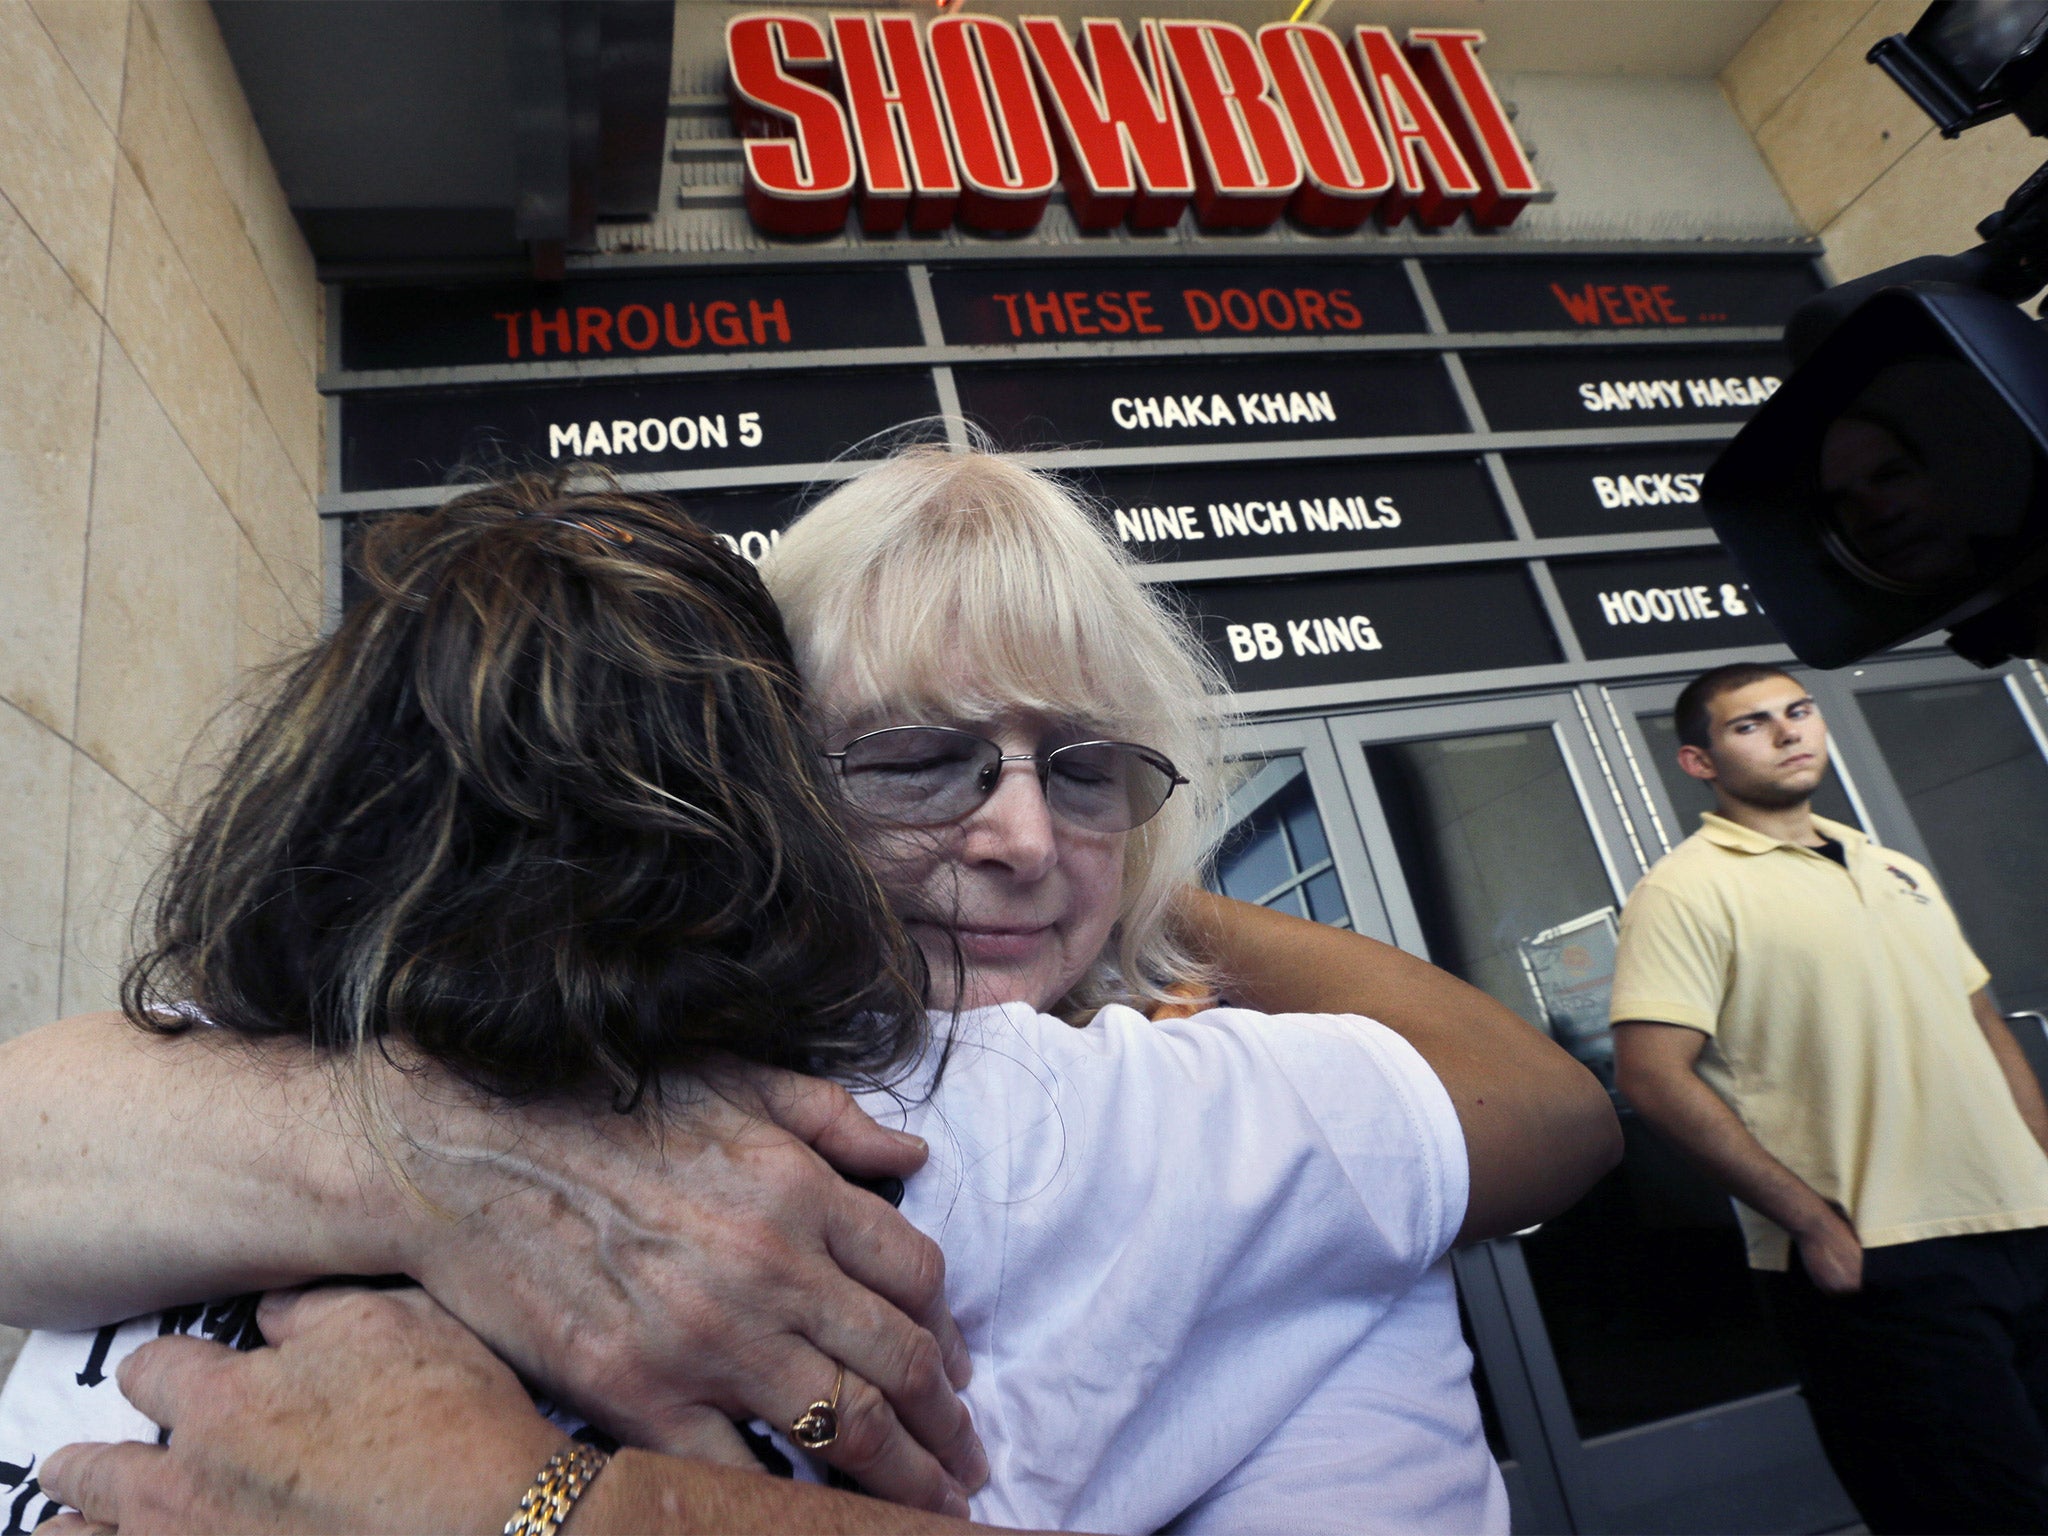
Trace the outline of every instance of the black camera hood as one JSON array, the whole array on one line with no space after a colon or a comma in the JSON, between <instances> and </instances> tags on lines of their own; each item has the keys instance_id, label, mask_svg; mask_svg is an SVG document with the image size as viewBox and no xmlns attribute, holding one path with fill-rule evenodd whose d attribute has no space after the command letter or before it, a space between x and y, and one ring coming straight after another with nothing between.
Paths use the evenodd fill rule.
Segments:
<instances>
[{"instance_id":1,"label":"black camera hood","mask_svg":"<svg viewBox=\"0 0 2048 1536\"><path fill-rule=\"evenodd\" d=\"M1882 288L1837 325L1728 445L1703 483L1705 512L1760 603L1800 660L1822 668L1840 667L1891 646L1970 619L2048 574L2048 498L2048 335L2011 302L1975 289L1939 283ZM1858 575L1832 549L1829 525L1819 508L1816 468L1824 435L1884 370L1904 361L1954 358L1988 384L2028 436L2034 459L2033 493L2014 556L1985 587L1981 575L1958 591L1902 592Z\"/></svg>"}]
</instances>

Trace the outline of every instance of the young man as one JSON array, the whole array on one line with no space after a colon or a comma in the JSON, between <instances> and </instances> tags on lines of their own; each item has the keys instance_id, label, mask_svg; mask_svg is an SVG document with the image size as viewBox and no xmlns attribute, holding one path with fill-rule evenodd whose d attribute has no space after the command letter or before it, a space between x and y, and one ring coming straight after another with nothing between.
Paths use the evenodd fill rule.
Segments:
<instances>
[{"instance_id":1,"label":"young man","mask_svg":"<svg viewBox=\"0 0 2048 1536\"><path fill-rule=\"evenodd\" d=\"M1988 977L1927 870L1846 826L1812 816L1810 798L1827 770L1827 730L1801 683L1774 667L1735 664L1705 673L1679 695L1680 766L1714 788L1718 809L1641 881L1624 910L1612 1005L1619 1085L1644 1119L1683 1149L1738 1201L1752 1268L1767 1271L1829 1459L1873 1532L2048 1531L2048 1108L2020 1048L1987 996Z\"/></svg>"}]
</instances>

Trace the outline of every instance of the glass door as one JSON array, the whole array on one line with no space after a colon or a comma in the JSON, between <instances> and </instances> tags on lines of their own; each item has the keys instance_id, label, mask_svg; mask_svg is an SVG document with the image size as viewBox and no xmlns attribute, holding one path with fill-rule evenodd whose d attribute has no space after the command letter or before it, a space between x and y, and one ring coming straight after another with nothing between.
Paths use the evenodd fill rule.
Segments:
<instances>
[{"instance_id":1,"label":"glass door","mask_svg":"<svg viewBox=\"0 0 2048 1536\"><path fill-rule=\"evenodd\" d=\"M1235 728L1225 741L1230 777L1226 833L1219 849L1213 887L1227 896L1392 941L1391 927L1345 795L1328 732L1319 720L1269 723Z\"/></svg>"},{"instance_id":2,"label":"glass door","mask_svg":"<svg viewBox=\"0 0 2048 1536\"><path fill-rule=\"evenodd\" d=\"M2048 680L2039 666L2023 664L1987 673L1949 656L1879 662L1832 675L1832 685L1855 702L1835 731L1847 745L1864 746L1879 764L1868 790L1875 809L1892 834L1882 839L1934 870L1970 942L1992 973L1994 994L2007 1013L2048 1010L2048 840Z\"/></svg>"},{"instance_id":3,"label":"glass door","mask_svg":"<svg viewBox=\"0 0 2048 1536\"><path fill-rule=\"evenodd\" d=\"M1225 833L1211 885L1224 894L1393 942L1396 936L1383 887L1369 858L1328 727L1321 719L1240 726L1226 740L1232 778ZM1572 1527L1520 1342L1521 1334L1542 1332L1531 1305L1522 1305L1520 1319L1491 1254L1483 1247L1454 1254L1463 1326L1475 1359L1475 1383L1490 1447L1501 1464L1516 1530L1567 1531Z\"/></svg>"},{"instance_id":4,"label":"glass door","mask_svg":"<svg viewBox=\"0 0 2048 1536\"><path fill-rule=\"evenodd\" d=\"M1745 1262L1729 1205L1618 1104L1628 1145L1623 1163L1570 1212L1532 1231L1461 1256L1460 1273L1488 1372L1498 1381L1512 1366L1538 1416L1558 1507L1517 1528L1631 1531L1825 1531L1855 1519L1826 1466ZM1559 1040L1612 1089L1611 1042L1604 1025L1615 917L1628 889L1662 846L1646 842L1621 785L1635 772L1598 730L1585 697L1567 694L1356 714L1328 722L1380 892L1399 942L1477 985Z\"/></svg>"}]
</instances>

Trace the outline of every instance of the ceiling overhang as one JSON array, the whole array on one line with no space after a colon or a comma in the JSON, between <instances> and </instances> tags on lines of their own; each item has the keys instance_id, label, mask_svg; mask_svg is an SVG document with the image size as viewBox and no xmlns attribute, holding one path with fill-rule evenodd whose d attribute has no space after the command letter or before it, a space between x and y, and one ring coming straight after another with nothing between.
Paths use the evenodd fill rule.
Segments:
<instances>
[{"instance_id":1,"label":"ceiling overhang","mask_svg":"<svg viewBox=\"0 0 2048 1536\"><path fill-rule=\"evenodd\" d=\"M670 0L215 0L214 10L280 182L320 262L328 268L524 260L540 275L560 274L566 252L594 248L599 220L647 217L658 207L668 117L675 8Z\"/></svg>"}]
</instances>

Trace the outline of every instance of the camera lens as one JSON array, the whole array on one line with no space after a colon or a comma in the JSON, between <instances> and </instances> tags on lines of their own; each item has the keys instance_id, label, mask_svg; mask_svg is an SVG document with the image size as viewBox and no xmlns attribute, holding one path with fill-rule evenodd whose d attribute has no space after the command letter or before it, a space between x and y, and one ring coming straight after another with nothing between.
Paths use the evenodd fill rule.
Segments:
<instances>
[{"instance_id":1,"label":"camera lens","mask_svg":"<svg viewBox=\"0 0 2048 1536\"><path fill-rule=\"evenodd\" d=\"M1881 371L1848 408L1827 425L1818 445L1819 514L1831 554L1858 577L1887 591L1918 593L1939 592L1991 574L1986 564L2025 522L2035 479L2028 434L1999 397L1972 369L1950 357L1899 362Z\"/></svg>"}]
</instances>

